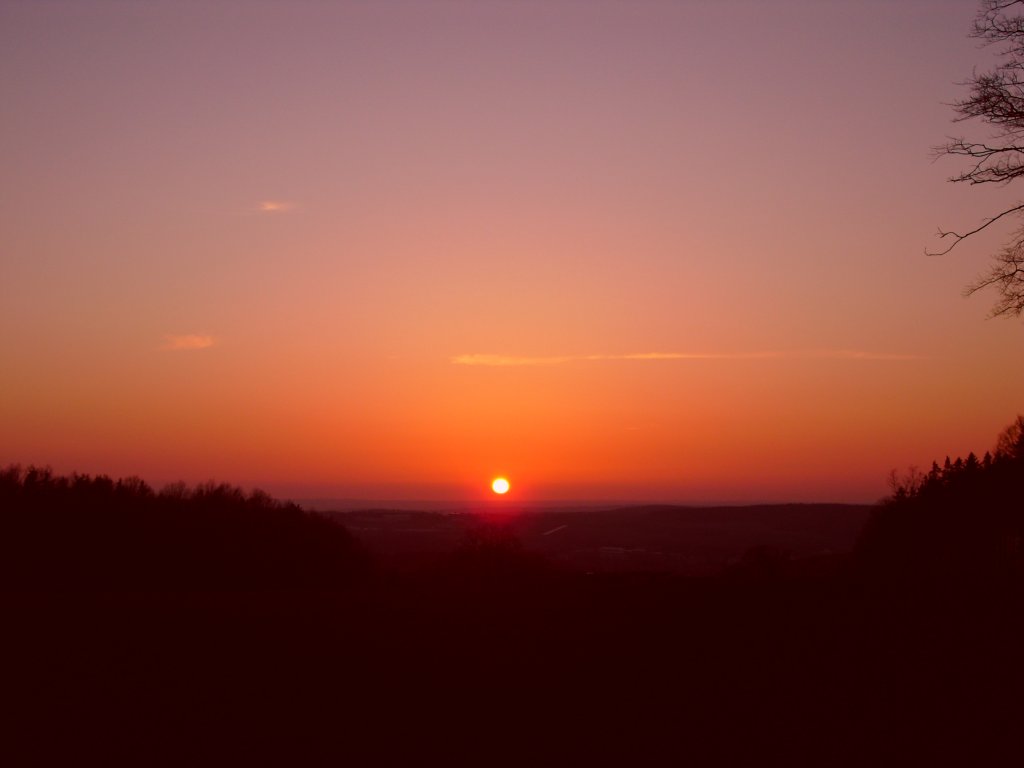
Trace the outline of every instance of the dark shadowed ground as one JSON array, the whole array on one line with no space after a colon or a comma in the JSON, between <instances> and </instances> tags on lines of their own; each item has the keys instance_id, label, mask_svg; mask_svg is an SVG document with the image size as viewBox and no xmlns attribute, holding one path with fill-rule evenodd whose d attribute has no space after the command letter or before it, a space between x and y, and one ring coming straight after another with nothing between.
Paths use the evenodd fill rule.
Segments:
<instances>
[{"instance_id":1,"label":"dark shadowed ground","mask_svg":"<svg viewBox=\"0 0 1024 768\"><path fill-rule=\"evenodd\" d=\"M4 747L12 765L306 764L825 765L1015 765L1024 714L1024 560L1019 549L1020 515L1009 500L987 528L978 507L952 517L994 534L971 538L944 523L930 539L915 538L932 508L912 498L872 510L867 538L854 536L868 509L824 505L723 509L651 508L488 517L376 512L345 515L350 531L325 517L221 485L154 493L142 484L9 471L0 474L3 513ZM1005 463L999 477L1016 488L1020 476ZM965 552L958 560L932 553Z\"/></svg>"}]
</instances>

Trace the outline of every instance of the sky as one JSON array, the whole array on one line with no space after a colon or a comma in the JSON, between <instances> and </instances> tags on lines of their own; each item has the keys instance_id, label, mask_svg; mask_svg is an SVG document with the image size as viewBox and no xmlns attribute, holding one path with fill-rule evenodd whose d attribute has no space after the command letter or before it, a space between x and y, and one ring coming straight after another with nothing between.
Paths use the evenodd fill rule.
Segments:
<instances>
[{"instance_id":1,"label":"sky","mask_svg":"<svg viewBox=\"0 0 1024 768\"><path fill-rule=\"evenodd\" d=\"M968 229L1018 200L1019 191L949 184L961 165L930 151L951 135L988 136L986 126L954 124L949 103L966 94L961 82L993 60L968 34L977 6L973 0L710 2L491 2L118 2L0 2L0 463L46 464L58 471L140 476L153 484L214 479L294 498L483 500L495 475L509 477L513 498L699 502L874 501L886 494L889 471L986 449L1024 407L1024 325L989 317L994 295L961 296L1016 224L996 225L943 257L929 257L937 228Z\"/></svg>"}]
</instances>

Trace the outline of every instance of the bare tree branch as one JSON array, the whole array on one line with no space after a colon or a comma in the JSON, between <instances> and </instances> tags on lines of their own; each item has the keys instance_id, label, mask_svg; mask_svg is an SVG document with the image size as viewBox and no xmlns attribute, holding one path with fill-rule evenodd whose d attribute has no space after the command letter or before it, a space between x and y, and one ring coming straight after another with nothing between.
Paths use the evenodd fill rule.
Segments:
<instances>
[{"instance_id":1,"label":"bare tree branch","mask_svg":"<svg viewBox=\"0 0 1024 768\"><path fill-rule=\"evenodd\" d=\"M995 263L987 274L981 277L965 289L965 295L969 296L984 288L997 287L1001 294L991 313L993 317L1019 315L1024 304L1024 226L1016 232L1013 240L1000 251L995 258Z\"/></svg>"},{"instance_id":2,"label":"bare tree branch","mask_svg":"<svg viewBox=\"0 0 1024 768\"><path fill-rule=\"evenodd\" d=\"M952 103L956 122L979 120L996 130L995 135L985 141L972 141L962 137L950 138L947 143L933 150L936 157L948 155L972 160L966 169L948 179L954 183L1006 185L1024 175L1024 0L982 0L970 34L984 45L1001 44L1001 59L992 71L973 75L965 84L969 89L968 97ZM994 288L1000 293L992 312L994 316L1021 316L1024 312L1024 226L1016 231L1007 245L994 256L991 270L966 288L965 295L971 295L984 288ZM947 255L962 241L978 233L1007 216L1024 211L1024 203L1019 203L985 220L981 225L963 233L938 229L939 240L952 239L952 243L943 250L925 250L931 256Z\"/></svg>"},{"instance_id":3,"label":"bare tree branch","mask_svg":"<svg viewBox=\"0 0 1024 768\"><path fill-rule=\"evenodd\" d=\"M948 237L953 237L954 241L949 247L941 251L935 252L926 250L925 253L930 256L939 256L944 255L952 251L959 242L983 230L1006 215L1019 211L1024 210L1024 202L999 214L986 220L983 224L972 230L962 234L956 232L939 230L937 236L941 239Z\"/></svg>"}]
</instances>

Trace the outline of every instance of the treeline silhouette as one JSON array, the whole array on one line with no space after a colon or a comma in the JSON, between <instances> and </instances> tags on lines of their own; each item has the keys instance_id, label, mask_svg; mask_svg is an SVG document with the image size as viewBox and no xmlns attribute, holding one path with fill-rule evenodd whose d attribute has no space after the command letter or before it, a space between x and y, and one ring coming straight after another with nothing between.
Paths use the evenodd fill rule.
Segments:
<instances>
[{"instance_id":1,"label":"treeline silhouette","mask_svg":"<svg viewBox=\"0 0 1024 768\"><path fill-rule=\"evenodd\" d=\"M858 553L864 567L889 578L948 579L969 580L1019 576L1024 565L1024 416L1020 416L999 435L995 448L980 459L972 452L953 461L947 456L941 466L935 460L926 474L912 467L902 478L894 474L892 479L893 493L880 506L867 525L858 546Z\"/></svg>"},{"instance_id":2,"label":"treeline silhouette","mask_svg":"<svg viewBox=\"0 0 1024 768\"><path fill-rule=\"evenodd\" d=\"M38 764L70 746L78 763L101 754L106 764L308 762L311 751L354 764L519 764L870 765L1004 765L1018 762L1024 709L1024 580L1017 540L1024 514L1024 419L1018 419L1001 437L990 459L953 461L923 478L911 472L877 510L853 554L794 559L772 548L756 548L725 574L697 578L661 573L588 573L557 568L528 550L501 525L482 520L449 555L405 569L377 564L343 528L292 506L226 486L172 487L158 493L141 483L10 468L0 475L4 602L12 674L5 679L18 733L27 734Z\"/></svg>"},{"instance_id":3,"label":"treeline silhouette","mask_svg":"<svg viewBox=\"0 0 1024 768\"><path fill-rule=\"evenodd\" d=\"M353 537L341 526L327 518L305 512L295 504L278 502L262 491L246 492L226 484L205 483L191 488L180 482L156 492L139 478L118 479L88 475L56 476L48 468L9 466L0 471L0 577L5 585L24 588L243 589L288 588L325 588L351 580L367 568L367 557Z\"/></svg>"}]
</instances>

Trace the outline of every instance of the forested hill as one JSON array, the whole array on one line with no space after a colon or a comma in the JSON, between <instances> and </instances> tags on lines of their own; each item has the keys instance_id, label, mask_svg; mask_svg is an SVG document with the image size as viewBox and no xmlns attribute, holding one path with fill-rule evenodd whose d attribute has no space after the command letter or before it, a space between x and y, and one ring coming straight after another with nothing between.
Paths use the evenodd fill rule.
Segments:
<instances>
[{"instance_id":1,"label":"forested hill","mask_svg":"<svg viewBox=\"0 0 1024 768\"><path fill-rule=\"evenodd\" d=\"M954 460L934 461L926 473L912 468L903 477L893 477L893 495L876 510L866 527L858 547L861 569L883 578L899 580L949 578L962 582L966 579L1002 579L1012 574L1024 575L1024 417L1019 417L998 436L995 448L979 459L973 452Z\"/></svg>"},{"instance_id":2,"label":"forested hill","mask_svg":"<svg viewBox=\"0 0 1024 768\"><path fill-rule=\"evenodd\" d=\"M105 476L56 476L47 469L8 467L0 473L0 577L6 587L42 588L51 587L255 589L270 588L325 587L346 582L367 567L363 550L342 526L326 518L278 501L259 491L249 493L225 484L204 484L191 489L180 483L156 492L137 477L115 481Z\"/></svg>"}]
</instances>

